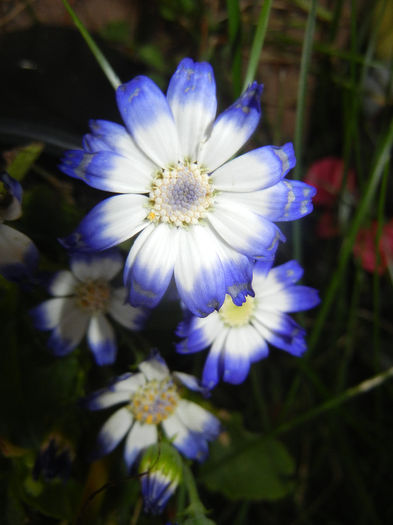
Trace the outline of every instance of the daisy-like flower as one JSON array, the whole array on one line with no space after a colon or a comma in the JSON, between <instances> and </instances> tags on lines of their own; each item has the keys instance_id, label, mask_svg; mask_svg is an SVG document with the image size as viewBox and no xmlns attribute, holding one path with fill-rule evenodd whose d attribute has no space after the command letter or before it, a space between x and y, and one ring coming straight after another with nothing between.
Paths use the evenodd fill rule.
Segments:
<instances>
[{"instance_id":1,"label":"daisy-like flower","mask_svg":"<svg viewBox=\"0 0 393 525\"><path fill-rule=\"evenodd\" d=\"M54 297L34 308L31 313L35 327L41 330L52 330L48 343L55 355L61 356L69 353L79 344L86 332L88 344L98 365L105 365L113 363L116 357L117 349L114 331L107 319L107 314L127 329L140 330L147 315L146 309L133 307L126 302L126 291L123 287L113 288L110 282L122 268L123 258L118 250L110 250L105 252L93 253L77 253L72 256L70 262L71 271L63 270L56 273L49 284L49 291Z\"/></svg>"},{"instance_id":2,"label":"daisy-like flower","mask_svg":"<svg viewBox=\"0 0 393 525\"><path fill-rule=\"evenodd\" d=\"M139 465L139 471L145 512L152 514L157 515L162 513L169 499L174 493L178 485L182 478L182 461L177 451L168 443L163 442L151 446L144 452Z\"/></svg>"},{"instance_id":3,"label":"daisy-like flower","mask_svg":"<svg viewBox=\"0 0 393 525\"><path fill-rule=\"evenodd\" d=\"M28 276L37 265L38 261L38 250L32 241L24 234L2 223L5 221L10 221L18 219L22 214L21 204L22 198L22 188L18 181L9 176L5 171L0 174L0 274L10 280L18 280Z\"/></svg>"},{"instance_id":4,"label":"daisy-like flower","mask_svg":"<svg viewBox=\"0 0 393 525\"><path fill-rule=\"evenodd\" d=\"M180 383L192 390L201 390L196 378L181 372L170 372L164 360L157 354L139 364L140 373L129 373L119 377L107 388L94 393L86 400L87 407L92 410L98 410L120 404L125 404L112 414L103 426L98 436L95 456L101 456L110 452L125 438L124 457L126 465L130 469L141 451L158 441L159 427L176 448L185 456L191 459L204 460L208 452L208 442L216 438L220 430L220 425L217 418L194 402L182 399L178 384Z\"/></svg>"},{"instance_id":5,"label":"daisy-like flower","mask_svg":"<svg viewBox=\"0 0 393 525\"><path fill-rule=\"evenodd\" d=\"M191 316L178 326L177 335L184 338L177 346L177 351L181 353L193 353L211 347L204 367L202 383L206 388L213 388L222 376L223 381L235 384L243 382L248 374L251 364L268 356L268 343L297 356L301 356L306 349L305 332L287 313L308 310L319 303L318 293L314 288L295 284L301 277L304 272L296 261L291 261L269 270L270 263L261 262L255 263L253 282L256 297L248 297L243 305L237 306L227 297L221 309L204 318Z\"/></svg>"},{"instance_id":6,"label":"daisy-like flower","mask_svg":"<svg viewBox=\"0 0 393 525\"><path fill-rule=\"evenodd\" d=\"M181 298L194 315L205 316L222 305L227 293L238 306L253 292L251 287L253 260L257 258L272 260L279 240L284 240L283 234L273 222L293 220L308 214L312 208L311 199L316 190L302 182L285 180L285 175L296 164L292 145L262 147L230 160L233 155L244 145L256 128L260 117L260 98L262 86L254 81L235 103L215 119L217 105L214 75L211 65L204 62L199 63L187 58L182 60L170 81L166 97L150 78L139 76L117 88L117 103L126 127L102 120L90 121L91 133L84 137L83 150L70 151L65 156L60 167L66 174L83 180L91 186L118 194L101 202L85 217L75 232L63 241L67 248L78 250L103 250L139 234L131 249L124 268L124 282L129 290L129 300L132 305L154 307L163 296L173 275Z\"/></svg>"}]
</instances>

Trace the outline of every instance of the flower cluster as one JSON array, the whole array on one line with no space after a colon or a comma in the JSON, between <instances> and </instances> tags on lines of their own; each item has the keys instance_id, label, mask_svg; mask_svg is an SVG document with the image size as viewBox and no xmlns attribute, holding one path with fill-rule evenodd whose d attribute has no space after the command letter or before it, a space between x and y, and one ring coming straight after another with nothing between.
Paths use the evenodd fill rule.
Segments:
<instances>
[{"instance_id":1,"label":"flower cluster","mask_svg":"<svg viewBox=\"0 0 393 525\"><path fill-rule=\"evenodd\" d=\"M91 186L114 194L93 207L74 232L59 241L70 253L70 270L57 270L48 283L49 298L30 311L36 329L50 332L47 344L56 356L65 356L81 344L85 334L96 365L116 364L117 340L110 318L130 331L141 330L150 309L156 307L173 281L185 318L176 330L178 355L209 349L201 380L183 372L172 372L158 352L132 365L140 369L116 377L108 386L85 396L84 406L93 411L114 408L99 432L92 460L109 453L124 441L124 461L129 471L139 472L146 512L160 513L182 479L182 455L190 460L204 461L208 454L208 444L219 436L221 425L217 417L188 397L187 389L206 394L222 380L236 385L246 380L251 364L268 356L268 344L300 357L306 349L305 331L289 314L310 309L320 302L315 289L296 284L304 272L295 260L274 267L276 251L286 237L276 223L296 220L310 213L316 189L308 184L286 178L296 161L292 144L261 147L235 156L257 128L261 116L260 99L263 85L253 82L235 102L218 116L214 72L208 63L182 59L170 81L166 96L149 77L139 76L117 88L117 106L125 125L94 119L80 149L66 152L59 167L64 173ZM37 256L34 245L22 234L0 224L0 271L4 272ZM53 478L70 468L70 456L53 438L43 447L35 467L35 477ZM18 183L3 174L0 207L0 221L16 219L20 214L21 189ZM114 246L132 240L126 261ZM116 277L123 267L123 286L116 285Z\"/></svg>"},{"instance_id":2,"label":"flower cluster","mask_svg":"<svg viewBox=\"0 0 393 525\"><path fill-rule=\"evenodd\" d=\"M125 302L126 291L123 287L113 288L110 283L122 267L123 259L119 251L109 250L101 253L74 253L71 258L71 271L63 270L56 273L50 281L48 289L53 298L45 301L30 312L36 328L43 330L52 330L48 343L55 355L64 355L69 353L79 344L86 332L89 346L98 365L105 365L113 363L116 358L117 348L114 331L107 319L106 313L123 326L132 330L140 330L148 312L142 308L135 308Z\"/></svg>"}]
</instances>

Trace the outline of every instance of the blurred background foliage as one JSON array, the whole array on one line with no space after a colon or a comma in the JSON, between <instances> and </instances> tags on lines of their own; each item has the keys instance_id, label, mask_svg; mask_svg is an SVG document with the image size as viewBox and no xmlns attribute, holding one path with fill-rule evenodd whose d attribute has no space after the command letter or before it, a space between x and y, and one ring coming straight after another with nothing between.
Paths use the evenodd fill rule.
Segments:
<instances>
[{"instance_id":1,"label":"blurred background foliage","mask_svg":"<svg viewBox=\"0 0 393 525\"><path fill-rule=\"evenodd\" d=\"M254 365L251 375L242 386L219 385L205 404L223 420L224 430L203 466L193 468L200 498L207 513L198 506L190 486L182 485L163 516L152 518L143 514L137 477L125 473L119 449L103 460L89 463L88 457L103 419L101 414L87 414L77 401L86 393L103 386L111 376L129 369L156 345L172 367L199 375L205 355L177 356L173 349L173 331L181 316L176 302L169 295L154 313L142 335L119 330L119 359L115 366L96 369L84 344L69 356L55 359L46 348L46 334L35 332L27 312L47 296L43 284L47 275L68 265L67 257L56 239L70 233L85 214L104 194L62 175L56 166L63 151L80 145L89 117L120 121L112 88L91 54L60 0L2 0L0 7L0 144L3 165L24 187L23 216L13 225L31 237L40 250L40 268L34 282L17 285L0 278L1 349L0 354L0 523L10 524L81 524L208 523L208 519L220 524L384 524L393 522L393 463L392 384L384 381L392 375L392 317L393 237L386 226L393 218L390 154L393 140L392 110L393 4L388 0L275 0L271 1L225 0L69 0L122 82L142 73L151 76L163 90L181 57L211 61L216 74L220 110L226 107L240 93L252 60L256 60L255 78L266 85L262 99L263 119L247 148L294 140L298 162L294 175L303 181L314 170L314 182L331 193L330 205L316 204L315 212L292 228L283 227L289 241L279 248L278 262L300 257L305 269L304 282L321 290L322 306L299 317L309 333L310 352L299 360L273 349L269 358ZM72 461L71 472L46 479L44 474L33 475L38 456L52 440ZM314 162L331 157L341 164L338 175L319 171ZM265 25L263 52L253 49L255 33ZM351 172L355 183L346 184ZM375 382L364 382L377 374Z\"/></svg>"}]
</instances>

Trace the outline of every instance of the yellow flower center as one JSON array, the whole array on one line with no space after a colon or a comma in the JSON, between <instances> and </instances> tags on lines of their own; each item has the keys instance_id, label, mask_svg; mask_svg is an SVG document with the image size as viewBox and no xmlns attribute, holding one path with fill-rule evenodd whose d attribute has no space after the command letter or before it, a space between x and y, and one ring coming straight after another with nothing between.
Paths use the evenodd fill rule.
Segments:
<instances>
[{"instance_id":1,"label":"yellow flower center","mask_svg":"<svg viewBox=\"0 0 393 525\"><path fill-rule=\"evenodd\" d=\"M255 309L255 297L247 296L246 300L240 307L234 304L231 297L227 295L223 304L221 308L218 313L223 323L230 327L234 327L241 326L245 325L249 323Z\"/></svg>"},{"instance_id":2,"label":"yellow flower center","mask_svg":"<svg viewBox=\"0 0 393 525\"><path fill-rule=\"evenodd\" d=\"M156 380L152 380L143 385L133 394L129 405L129 409L133 415L139 422L149 424L158 424L173 413L177 406L179 398L178 392L176 387L170 377L160 381Z\"/></svg>"},{"instance_id":3,"label":"yellow flower center","mask_svg":"<svg viewBox=\"0 0 393 525\"><path fill-rule=\"evenodd\" d=\"M176 226L185 226L191 224L196 224L205 217L207 210L213 205L213 187L210 179L205 169L201 167L196 163L185 161L161 170L157 174L152 183L152 187L149 195L150 205L150 212L147 217L151 222L162 222L172 224Z\"/></svg>"},{"instance_id":4,"label":"yellow flower center","mask_svg":"<svg viewBox=\"0 0 393 525\"><path fill-rule=\"evenodd\" d=\"M77 306L83 310L91 314L100 312L104 312L107 308L110 297L110 288L108 283L100 278L96 280L92 280L79 284L75 292Z\"/></svg>"}]
</instances>

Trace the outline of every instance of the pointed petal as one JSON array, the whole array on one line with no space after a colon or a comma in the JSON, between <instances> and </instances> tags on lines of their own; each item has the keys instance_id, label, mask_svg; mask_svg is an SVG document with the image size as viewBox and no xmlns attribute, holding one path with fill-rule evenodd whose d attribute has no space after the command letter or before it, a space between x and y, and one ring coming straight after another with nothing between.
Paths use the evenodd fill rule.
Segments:
<instances>
[{"instance_id":1,"label":"pointed petal","mask_svg":"<svg viewBox=\"0 0 393 525\"><path fill-rule=\"evenodd\" d=\"M211 347L203 369L202 383L206 388L211 389L218 383L222 375L224 363L223 363L225 343L230 329L224 325L222 329L218 334Z\"/></svg>"},{"instance_id":2,"label":"pointed petal","mask_svg":"<svg viewBox=\"0 0 393 525\"><path fill-rule=\"evenodd\" d=\"M124 288L119 288L112 291L110 302L108 308L108 312L114 320L126 328L137 331L142 329L145 321L149 313L147 309L140 307L136 308L127 303L127 290Z\"/></svg>"},{"instance_id":3,"label":"pointed petal","mask_svg":"<svg viewBox=\"0 0 393 525\"><path fill-rule=\"evenodd\" d=\"M255 214L244 206L239 204L234 198L229 198L227 194L222 194L217 197L213 212L209 213L207 216L209 222L221 237L225 240L228 245L251 258L260 258L271 259L274 257L279 241L285 240L283 235L275 224L264 218Z\"/></svg>"},{"instance_id":4,"label":"pointed petal","mask_svg":"<svg viewBox=\"0 0 393 525\"><path fill-rule=\"evenodd\" d=\"M90 321L87 332L87 336L88 344L93 353L96 364L100 366L111 364L116 360L117 348L114 331L110 324L107 320L104 315L100 314L101 315L94 315Z\"/></svg>"},{"instance_id":5,"label":"pointed petal","mask_svg":"<svg viewBox=\"0 0 393 525\"><path fill-rule=\"evenodd\" d=\"M194 376L193 375L182 372L173 372L172 375L174 377L179 381L187 388L190 390L198 392L205 393L205 389L201 384L199 380Z\"/></svg>"},{"instance_id":6,"label":"pointed petal","mask_svg":"<svg viewBox=\"0 0 393 525\"><path fill-rule=\"evenodd\" d=\"M129 82L120 86L116 93L119 110L126 125L134 140L144 153L158 166L164 167L179 160L180 146L174 120L166 98L154 82L145 76L138 76Z\"/></svg>"},{"instance_id":7,"label":"pointed petal","mask_svg":"<svg viewBox=\"0 0 393 525\"><path fill-rule=\"evenodd\" d=\"M62 270L54 274L48 286L48 290L53 296L60 297L66 296L73 295L78 282L70 271L66 270Z\"/></svg>"},{"instance_id":8,"label":"pointed petal","mask_svg":"<svg viewBox=\"0 0 393 525\"><path fill-rule=\"evenodd\" d=\"M209 412L197 404L183 399L180 399L176 412L183 423L187 428L194 432L200 433L208 440L212 440L216 438L220 431L220 423L218 419Z\"/></svg>"},{"instance_id":9,"label":"pointed petal","mask_svg":"<svg viewBox=\"0 0 393 525\"><path fill-rule=\"evenodd\" d=\"M67 312L69 308L74 308L74 303L72 299L60 297L45 301L33 309L29 312L35 327L40 330L51 330L57 326L65 312Z\"/></svg>"},{"instance_id":10,"label":"pointed petal","mask_svg":"<svg viewBox=\"0 0 393 525\"><path fill-rule=\"evenodd\" d=\"M145 306L151 308L157 305L164 294L168 286L173 274L173 270L178 249L178 244L179 230L166 224L162 223L157 226L151 223L138 237L131 249L125 265L124 274L124 285L129 288L129 301L134 306Z\"/></svg>"},{"instance_id":11,"label":"pointed petal","mask_svg":"<svg viewBox=\"0 0 393 525\"><path fill-rule=\"evenodd\" d=\"M298 219L310 213L313 209L312 198L316 191L310 186L298 181L293 181L283 180L271 187L259 191L248 193L232 193L233 199L257 213L273 221L289 221Z\"/></svg>"},{"instance_id":12,"label":"pointed petal","mask_svg":"<svg viewBox=\"0 0 393 525\"><path fill-rule=\"evenodd\" d=\"M142 450L157 442L158 437L157 434L157 429L156 425L141 424L136 420L126 440L124 452L124 459L129 470Z\"/></svg>"},{"instance_id":13,"label":"pointed petal","mask_svg":"<svg viewBox=\"0 0 393 525\"><path fill-rule=\"evenodd\" d=\"M204 140L215 117L217 106L215 81L212 67L206 62L195 62L189 58L185 58L180 63L170 81L167 93L167 98L175 120L181 146L182 156L191 160L197 160L200 145Z\"/></svg>"},{"instance_id":14,"label":"pointed petal","mask_svg":"<svg viewBox=\"0 0 393 525\"><path fill-rule=\"evenodd\" d=\"M101 252L91 253L77 252L71 255L70 265L73 273L80 281L84 282L92 280L102 279L108 282L112 280L120 271L123 265L123 258L121 254L118 250L114 249Z\"/></svg>"},{"instance_id":15,"label":"pointed petal","mask_svg":"<svg viewBox=\"0 0 393 525\"><path fill-rule=\"evenodd\" d=\"M138 388L146 383L145 377L143 373L137 372L139 373L126 373L121 375L114 379L114 380L108 388L112 391L121 392L126 392L130 395L134 393Z\"/></svg>"},{"instance_id":16,"label":"pointed petal","mask_svg":"<svg viewBox=\"0 0 393 525\"><path fill-rule=\"evenodd\" d=\"M160 355L156 355L156 356L150 359L141 362L138 367L141 371L145 377L147 381L157 380L160 381L169 377L170 373L168 368L164 360Z\"/></svg>"},{"instance_id":17,"label":"pointed petal","mask_svg":"<svg viewBox=\"0 0 393 525\"><path fill-rule=\"evenodd\" d=\"M193 432L187 428L181 420L176 412L170 416L161 423L167 436L172 442L175 447L185 456L190 459L195 459L201 461L205 459L208 453L208 448L206 439L199 433Z\"/></svg>"},{"instance_id":18,"label":"pointed petal","mask_svg":"<svg viewBox=\"0 0 393 525\"><path fill-rule=\"evenodd\" d=\"M211 134L201 150L198 160L207 167L209 171L213 171L220 166L230 158L245 144L257 127L260 117L261 112L260 107L260 98L263 87L256 82L253 82L235 103L231 106L219 116L214 124Z\"/></svg>"},{"instance_id":19,"label":"pointed petal","mask_svg":"<svg viewBox=\"0 0 393 525\"><path fill-rule=\"evenodd\" d=\"M216 170L212 175L215 188L220 191L251 192L272 186L276 184L287 174L289 170L295 166L295 157L292 144L288 143L281 147L267 146L256 149L238 157L226 163Z\"/></svg>"},{"instance_id":20,"label":"pointed petal","mask_svg":"<svg viewBox=\"0 0 393 525\"><path fill-rule=\"evenodd\" d=\"M140 166L138 162L110 151L101 151L97 153L87 153L82 150L69 150L63 157L59 168L66 174L74 178L82 180L89 185L100 190L117 193L147 193L150 187L152 176L157 168L151 162L151 168L147 169L144 165Z\"/></svg>"},{"instance_id":21,"label":"pointed petal","mask_svg":"<svg viewBox=\"0 0 393 525\"><path fill-rule=\"evenodd\" d=\"M157 166L144 154L134 141L124 126L112 122L101 120L91 120L89 123L92 133L84 136L84 146L87 151L93 153L100 151L112 151L131 160L137 172L146 173L153 173L157 170Z\"/></svg>"},{"instance_id":22,"label":"pointed petal","mask_svg":"<svg viewBox=\"0 0 393 525\"><path fill-rule=\"evenodd\" d=\"M122 403L129 402L130 398L130 393L127 391L112 391L108 389L102 389L91 394L85 397L83 401L83 405L90 410L99 410L107 408L117 404Z\"/></svg>"},{"instance_id":23,"label":"pointed petal","mask_svg":"<svg viewBox=\"0 0 393 525\"><path fill-rule=\"evenodd\" d=\"M137 195L130 195L125 194L111 197L106 199L93 208L83 219L75 232L69 236L60 241L66 249L83 251L84 250L104 250L112 247L132 237L148 224L145 220L147 213L145 206L148 200L147 196Z\"/></svg>"},{"instance_id":24,"label":"pointed petal","mask_svg":"<svg viewBox=\"0 0 393 525\"><path fill-rule=\"evenodd\" d=\"M278 291L268 296L264 297L264 308L271 310L290 313L302 311L312 308L320 303L318 291L310 287L298 285L293 285Z\"/></svg>"},{"instance_id":25,"label":"pointed petal","mask_svg":"<svg viewBox=\"0 0 393 525\"><path fill-rule=\"evenodd\" d=\"M260 262L256 263L255 267L253 284L259 297L266 295L270 296L283 289L295 283L300 280L303 274L303 269L295 259L281 265L274 267L266 274L265 272L261 273L260 270Z\"/></svg>"},{"instance_id":26,"label":"pointed petal","mask_svg":"<svg viewBox=\"0 0 393 525\"><path fill-rule=\"evenodd\" d=\"M223 380L233 384L240 384L245 380L249 372L250 367L250 363L267 356L268 350L266 343L254 327L249 325L233 328L229 331L225 346L224 361Z\"/></svg>"},{"instance_id":27,"label":"pointed petal","mask_svg":"<svg viewBox=\"0 0 393 525\"><path fill-rule=\"evenodd\" d=\"M103 426L97 438L96 453L97 456L101 456L109 453L117 446L127 433L132 425L133 419L129 411L125 408L122 408L113 413Z\"/></svg>"},{"instance_id":28,"label":"pointed petal","mask_svg":"<svg viewBox=\"0 0 393 525\"><path fill-rule=\"evenodd\" d=\"M231 296L233 301L237 306L241 306L248 295L254 296L254 292L251 284L253 273L254 263L249 257L238 252L228 245L222 242L217 243L217 247L223 267L223 272L225 280L226 293Z\"/></svg>"},{"instance_id":29,"label":"pointed petal","mask_svg":"<svg viewBox=\"0 0 393 525\"><path fill-rule=\"evenodd\" d=\"M24 234L4 224L0 224L0 274L11 280L18 280L29 276L35 268L38 262L39 257L37 248L31 240Z\"/></svg>"},{"instance_id":30,"label":"pointed petal","mask_svg":"<svg viewBox=\"0 0 393 525\"><path fill-rule=\"evenodd\" d=\"M265 309L257 312L253 321L255 327L267 341L276 347L286 351L298 357L302 355L307 349L305 338L305 330L298 325L291 317L284 313L272 312Z\"/></svg>"},{"instance_id":31,"label":"pointed petal","mask_svg":"<svg viewBox=\"0 0 393 525\"><path fill-rule=\"evenodd\" d=\"M193 315L187 326L185 321L177 328L177 335L186 338L176 345L176 351L183 354L196 352L208 347L213 341L223 327L217 312L214 311L205 318L200 318Z\"/></svg>"},{"instance_id":32,"label":"pointed petal","mask_svg":"<svg viewBox=\"0 0 393 525\"><path fill-rule=\"evenodd\" d=\"M186 229L179 229L179 246L181 246L175 265L175 278L179 294L188 309L196 315L202 317L221 307L225 298L226 289L225 275L219 254L216 246L219 241L209 227L197 225Z\"/></svg>"},{"instance_id":33,"label":"pointed petal","mask_svg":"<svg viewBox=\"0 0 393 525\"><path fill-rule=\"evenodd\" d=\"M86 332L88 323L89 317L86 313L77 307L73 301L71 299L63 301L64 307L61 313L61 317L58 325L54 328L48 341L49 348L58 356L64 355L72 351L80 342Z\"/></svg>"}]
</instances>

